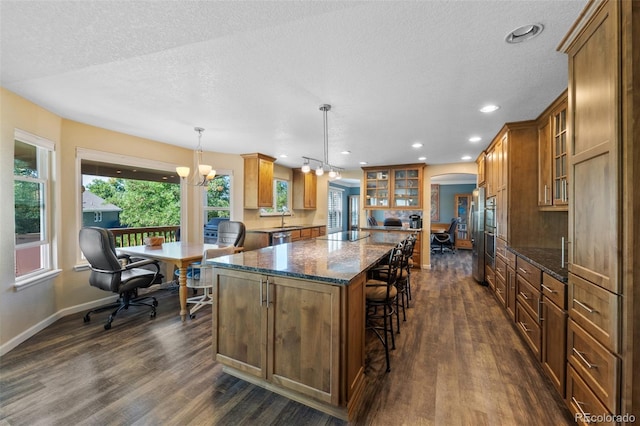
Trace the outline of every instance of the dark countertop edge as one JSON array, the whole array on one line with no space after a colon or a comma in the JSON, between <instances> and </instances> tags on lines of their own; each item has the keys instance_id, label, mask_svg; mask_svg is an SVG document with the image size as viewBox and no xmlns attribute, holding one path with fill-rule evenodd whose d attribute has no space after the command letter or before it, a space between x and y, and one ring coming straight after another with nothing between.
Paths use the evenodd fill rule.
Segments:
<instances>
[{"instance_id":1,"label":"dark countertop edge","mask_svg":"<svg viewBox=\"0 0 640 426\"><path fill-rule=\"evenodd\" d=\"M234 270L242 270L250 272L255 272L267 275L278 276L303 279L318 282L340 285L348 285L351 280L312 275L282 271L265 268L254 267L242 265L223 263L217 262L213 260L208 260L207 263L211 264L215 267Z\"/></svg>"},{"instance_id":2,"label":"dark countertop edge","mask_svg":"<svg viewBox=\"0 0 640 426\"><path fill-rule=\"evenodd\" d=\"M537 248L523 248L513 247L507 246L507 250L523 258L542 270L544 272L556 279L564 283L568 283L568 272L567 268L552 268L548 266L539 259L536 259L536 256L530 253L531 250L549 250L551 249Z\"/></svg>"}]
</instances>

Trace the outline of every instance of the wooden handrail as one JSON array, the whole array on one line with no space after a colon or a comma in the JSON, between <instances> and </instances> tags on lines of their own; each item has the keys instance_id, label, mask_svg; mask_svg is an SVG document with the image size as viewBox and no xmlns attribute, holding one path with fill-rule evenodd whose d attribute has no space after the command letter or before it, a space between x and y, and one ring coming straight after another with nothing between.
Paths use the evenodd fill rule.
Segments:
<instances>
[{"instance_id":1,"label":"wooden handrail","mask_svg":"<svg viewBox=\"0 0 640 426\"><path fill-rule=\"evenodd\" d=\"M163 236L166 242L172 242L177 241L176 234L180 227L178 226L158 226L154 227L119 228L111 228L110 230L114 235L116 242L116 247L127 247L145 244L144 243L144 238L151 236Z\"/></svg>"}]
</instances>

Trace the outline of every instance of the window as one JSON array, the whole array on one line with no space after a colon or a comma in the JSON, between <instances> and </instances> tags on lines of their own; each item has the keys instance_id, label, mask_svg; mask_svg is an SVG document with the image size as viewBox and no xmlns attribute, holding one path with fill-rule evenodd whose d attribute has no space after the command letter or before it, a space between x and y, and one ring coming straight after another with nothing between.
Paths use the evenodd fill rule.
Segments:
<instances>
[{"instance_id":1,"label":"window","mask_svg":"<svg viewBox=\"0 0 640 426\"><path fill-rule=\"evenodd\" d=\"M261 209L261 215L266 216L279 214L290 211L290 188L289 181L275 178L274 180L273 191L273 206L269 208L265 208Z\"/></svg>"},{"instance_id":2,"label":"window","mask_svg":"<svg viewBox=\"0 0 640 426\"><path fill-rule=\"evenodd\" d=\"M51 237L50 186L50 176L54 147L54 143L22 131L16 130L14 142L14 185L15 251L15 273L17 285L50 272L52 268Z\"/></svg>"},{"instance_id":3,"label":"window","mask_svg":"<svg viewBox=\"0 0 640 426\"><path fill-rule=\"evenodd\" d=\"M94 222L99 223L97 222L102 222L102 212L94 212Z\"/></svg>"},{"instance_id":4,"label":"window","mask_svg":"<svg viewBox=\"0 0 640 426\"><path fill-rule=\"evenodd\" d=\"M213 218L230 218L231 212L231 176L227 174L216 175L216 176L210 184L204 189L206 193L204 200L204 216L205 224Z\"/></svg>"},{"instance_id":5,"label":"window","mask_svg":"<svg viewBox=\"0 0 640 426\"><path fill-rule=\"evenodd\" d=\"M328 233L339 232L343 230L342 216L343 212L343 190L338 188L330 187L328 195L328 216L327 231Z\"/></svg>"}]
</instances>

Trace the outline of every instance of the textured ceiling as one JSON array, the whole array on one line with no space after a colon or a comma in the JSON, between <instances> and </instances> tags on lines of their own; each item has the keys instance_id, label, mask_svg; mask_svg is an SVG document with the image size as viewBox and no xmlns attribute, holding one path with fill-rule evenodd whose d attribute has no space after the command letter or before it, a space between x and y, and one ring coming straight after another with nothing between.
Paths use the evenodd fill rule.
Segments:
<instances>
[{"instance_id":1,"label":"textured ceiling","mask_svg":"<svg viewBox=\"0 0 640 426\"><path fill-rule=\"evenodd\" d=\"M202 139L204 150L231 153L261 152L279 158L277 163L294 167L301 165L303 155L323 159L323 122L320 104L332 104L328 117L329 161L337 166L358 170L360 160L372 165L416 163L422 154L428 164L455 163L467 154L474 160L505 122L534 119L567 87L567 58L555 49L587 1L410 1L384 2L302 1L296 2L138 1L0 1L0 62L2 86L68 119L189 148L197 146L196 126L205 127ZM503 39L513 28L537 22L545 26L541 35L525 43L510 46ZM477 110L486 103L496 103L502 107L488 116ZM467 141L473 134L483 138L476 144ZM423 142L422 149L411 148L413 142Z\"/></svg>"}]
</instances>

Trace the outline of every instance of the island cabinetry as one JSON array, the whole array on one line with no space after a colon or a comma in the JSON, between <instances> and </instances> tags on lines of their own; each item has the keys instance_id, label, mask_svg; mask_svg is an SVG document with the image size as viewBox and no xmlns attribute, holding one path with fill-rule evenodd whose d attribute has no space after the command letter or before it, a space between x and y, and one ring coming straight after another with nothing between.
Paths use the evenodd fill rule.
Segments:
<instances>
[{"instance_id":1,"label":"island cabinetry","mask_svg":"<svg viewBox=\"0 0 640 426\"><path fill-rule=\"evenodd\" d=\"M364 173L365 191L365 209L408 209L415 210L422 209L423 203L422 197L423 187L423 164L412 164L410 165L404 165L390 166L383 168L363 168Z\"/></svg>"},{"instance_id":2,"label":"island cabinetry","mask_svg":"<svg viewBox=\"0 0 640 426\"><path fill-rule=\"evenodd\" d=\"M216 268L214 276L213 347L217 361L240 372L283 389L295 392L329 404L338 404L340 396L339 380L340 334L340 287L284 277L221 269Z\"/></svg>"},{"instance_id":3,"label":"island cabinetry","mask_svg":"<svg viewBox=\"0 0 640 426\"><path fill-rule=\"evenodd\" d=\"M542 284L542 305L541 314L542 336L542 347L541 360L543 369L550 379L553 384L561 395L565 395L566 361L567 315L566 306L566 284L552 277L546 273L543 273Z\"/></svg>"},{"instance_id":4,"label":"island cabinetry","mask_svg":"<svg viewBox=\"0 0 640 426\"><path fill-rule=\"evenodd\" d=\"M506 301L506 309L512 320L516 319L515 318L516 292L516 256L513 252L507 251L506 254L506 278L505 276L507 296Z\"/></svg>"},{"instance_id":5,"label":"island cabinetry","mask_svg":"<svg viewBox=\"0 0 640 426\"><path fill-rule=\"evenodd\" d=\"M298 210L309 209L316 209L317 205L317 177L315 173L311 172L307 173L303 173L301 169L293 169L293 208Z\"/></svg>"},{"instance_id":6,"label":"island cabinetry","mask_svg":"<svg viewBox=\"0 0 640 426\"><path fill-rule=\"evenodd\" d=\"M538 204L541 210L568 210L568 160L567 137L567 92L565 91L540 117L538 132Z\"/></svg>"},{"instance_id":7,"label":"island cabinetry","mask_svg":"<svg viewBox=\"0 0 640 426\"><path fill-rule=\"evenodd\" d=\"M366 273L362 272L347 285L338 285L276 275L214 267L213 348L215 360L223 364L226 372L343 419L348 419L356 408L364 385L365 334L364 289Z\"/></svg>"},{"instance_id":8,"label":"island cabinetry","mask_svg":"<svg viewBox=\"0 0 640 426\"><path fill-rule=\"evenodd\" d=\"M244 208L251 209L257 209L263 207L273 207L273 174L275 158L257 153L251 154L243 154L244 162Z\"/></svg>"}]
</instances>

